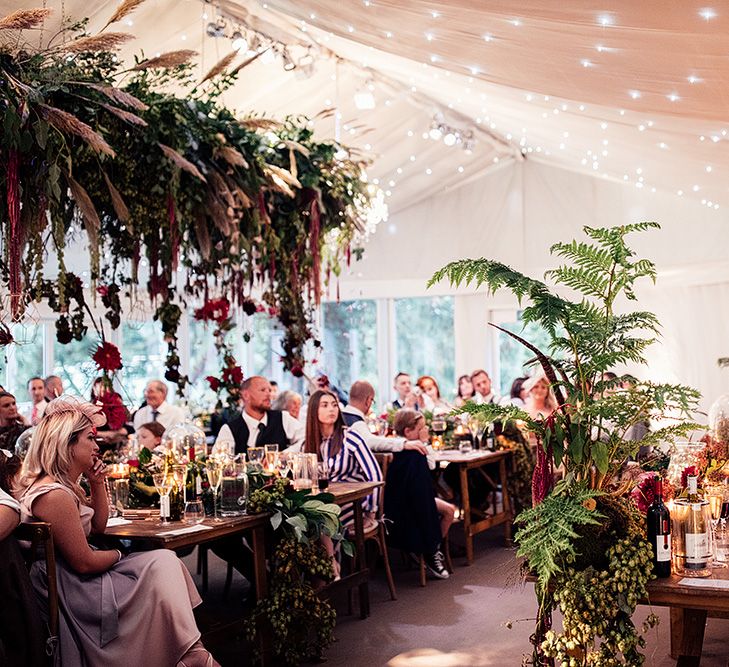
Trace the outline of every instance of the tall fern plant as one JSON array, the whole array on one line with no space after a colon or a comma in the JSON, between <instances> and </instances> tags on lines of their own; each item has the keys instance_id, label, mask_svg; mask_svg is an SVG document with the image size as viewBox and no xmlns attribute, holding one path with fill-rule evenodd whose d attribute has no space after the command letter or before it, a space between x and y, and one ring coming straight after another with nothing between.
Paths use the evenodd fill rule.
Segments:
<instances>
[{"instance_id":1,"label":"tall fern plant","mask_svg":"<svg viewBox=\"0 0 729 667\"><path fill-rule=\"evenodd\" d=\"M620 466L643 445L653 445L683 434L693 426L682 421L696 406L700 394L687 386L638 381L627 375L603 381L603 374L629 362L645 364L644 351L659 336L659 323L652 313L644 311L616 312L616 302L621 296L635 302L634 284L641 278L656 279L655 265L647 259L636 259L624 238L630 233L660 227L653 221L610 228L583 228L592 243L575 241L553 245L550 252L569 261L544 275L554 286L527 276L501 263L485 259L466 259L450 263L435 273L429 282L430 286L447 278L452 285L485 285L493 292L503 288L510 290L520 301L529 301L522 313L522 322L539 324L548 332L551 342L548 350L540 350L515 333L496 327L531 350L552 385L558 404L557 410L546 419L536 420L513 406L469 405L464 409L487 420L516 418L525 421L527 429L535 433L546 447L552 446L554 466L564 463L569 479L585 483L594 490L604 489ZM640 441L625 441L631 427L645 420L647 414L665 420L662 427L643 436ZM569 291L578 295L573 300L564 295Z\"/></svg>"},{"instance_id":2,"label":"tall fern plant","mask_svg":"<svg viewBox=\"0 0 729 667\"><path fill-rule=\"evenodd\" d=\"M429 286L446 279L453 285L487 286L492 292L505 288L527 304L522 313L523 323L537 323L549 333L550 347L542 351L518 334L496 327L528 348L550 382L558 402L553 413L536 419L515 406L465 404L464 410L485 421L519 419L538 439L537 461L532 486L534 507L517 516L519 553L536 576L539 611L534 641L533 664L606 665L641 665L643 660L639 650L644 641L631 622L632 614L650 576L650 546L644 541L642 520L619 495L626 490L617 483L619 468L643 446L669 442L696 427L688 421L701 395L687 386L640 381L626 374L605 381L604 374L628 363L645 364L644 350L660 336L658 319L647 311L623 312L617 304L636 300L635 283L641 279L656 280L655 264L637 257L625 242L627 235L660 227L652 221L609 228L583 227L588 240L554 244L550 252L566 262L545 274L544 281L536 280L501 263L483 258L454 261L433 274ZM637 440L627 438L632 427L650 416L661 425ZM551 631L551 612L558 605L563 615L563 632ZM553 489L553 468L564 465L565 478Z\"/></svg>"}]
</instances>

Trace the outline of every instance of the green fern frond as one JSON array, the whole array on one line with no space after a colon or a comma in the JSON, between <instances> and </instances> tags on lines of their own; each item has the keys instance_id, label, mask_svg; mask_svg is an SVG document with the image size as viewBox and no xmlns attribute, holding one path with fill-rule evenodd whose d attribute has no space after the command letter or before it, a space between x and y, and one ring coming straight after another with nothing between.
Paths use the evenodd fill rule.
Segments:
<instances>
[{"instance_id":1,"label":"green fern frond","mask_svg":"<svg viewBox=\"0 0 729 667\"><path fill-rule=\"evenodd\" d=\"M570 496L553 493L548 496L538 505L521 513L514 522L524 528L517 533L515 540L518 545L517 555L526 558L542 586L546 587L553 576L564 568L568 558L577 556L574 544L578 535L577 528L584 525L599 524L604 515L594 510L589 510L582 503L601 494L588 490L573 490Z\"/></svg>"}]
</instances>

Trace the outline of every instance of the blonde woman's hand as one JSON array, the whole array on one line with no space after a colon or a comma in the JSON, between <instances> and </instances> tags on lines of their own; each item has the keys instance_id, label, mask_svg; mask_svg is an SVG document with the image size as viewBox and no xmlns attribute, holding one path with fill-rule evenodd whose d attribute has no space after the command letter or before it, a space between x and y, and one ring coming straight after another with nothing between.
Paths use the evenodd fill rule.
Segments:
<instances>
[{"instance_id":1,"label":"blonde woman's hand","mask_svg":"<svg viewBox=\"0 0 729 667\"><path fill-rule=\"evenodd\" d=\"M97 458L91 468L87 471L86 475L90 485L95 486L103 485L107 474L107 469L102 460Z\"/></svg>"}]
</instances>

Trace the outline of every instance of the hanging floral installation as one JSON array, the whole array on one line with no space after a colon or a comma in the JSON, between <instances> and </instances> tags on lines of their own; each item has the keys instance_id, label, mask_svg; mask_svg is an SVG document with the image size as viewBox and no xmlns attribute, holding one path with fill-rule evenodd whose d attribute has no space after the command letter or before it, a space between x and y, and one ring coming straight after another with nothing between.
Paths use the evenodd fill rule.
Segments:
<instances>
[{"instance_id":1,"label":"hanging floral installation","mask_svg":"<svg viewBox=\"0 0 729 667\"><path fill-rule=\"evenodd\" d=\"M267 312L275 314L284 330L283 361L289 370L304 367L304 343L315 338L311 312L319 304L323 281L361 251L361 244L380 206L364 176L363 165L338 143L315 141L308 119L291 117L282 122L253 116L242 119L220 102L221 93L235 83L238 73L256 57L232 66L237 53L230 53L197 82L190 62L195 52L177 50L125 66L114 52L132 36L103 30L94 36L85 32L86 22L62 26L60 33L40 47L24 40L25 31L41 27L51 10L20 10L0 20L0 188L3 253L0 259L2 321L20 321L29 303L45 299L59 316L57 332L60 343L84 337L84 289L66 269L65 256L70 244L83 239L88 244L91 295L100 296L111 328L118 328L125 299L149 298L168 344L167 379L183 389L187 379L180 373L176 331L184 306L225 298L232 308L248 309L254 293ZM107 24L115 23L141 3L124 1ZM57 257L58 276L45 277L48 255ZM185 95L165 92L173 87Z\"/></svg>"}]
</instances>

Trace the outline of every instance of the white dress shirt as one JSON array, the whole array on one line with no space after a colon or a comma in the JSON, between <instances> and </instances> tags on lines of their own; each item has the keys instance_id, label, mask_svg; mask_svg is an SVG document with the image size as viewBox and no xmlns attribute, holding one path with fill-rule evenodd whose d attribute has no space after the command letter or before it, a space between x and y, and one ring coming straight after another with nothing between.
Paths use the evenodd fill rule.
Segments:
<instances>
[{"instance_id":1,"label":"white dress shirt","mask_svg":"<svg viewBox=\"0 0 729 667\"><path fill-rule=\"evenodd\" d=\"M491 404L498 405L501 399L499 395L495 394L492 390L486 397L477 392L474 395L471 400L478 405Z\"/></svg>"},{"instance_id":2,"label":"white dress shirt","mask_svg":"<svg viewBox=\"0 0 729 667\"><path fill-rule=\"evenodd\" d=\"M298 450L305 440L305 430L304 423L297 420L286 411L282 411L282 425L290 446L295 446ZM267 427L268 419L268 414L264 413L262 420L255 419L244 410L242 413L242 417L248 427L249 433L247 447L255 447L259 432L259 423ZM215 444L216 449L226 449L232 453L235 449L235 441L231 429L226 423L221 428L216 439Z\"/></svg>"},{"instance_id":3,"label":"white dress shirt","mask_svg":"<svg viewBox=\"0 0 729 667\"><path fill-rule=\"evenodd\" d=\"M158 422L167 429L174 425L185 421L185 413L183 409L163 401L156 409L157 413L157 419L153 419L153 408L147 405L137 410L134 416L133 424L136 431L143 425L154 421Z\"/></svg>"},{"instance_id":4,"label":"white dress shirt","mask_svg":"<svg viewBox=\"0 0 729 667\"><path fill-rule=\"evenodd\" d=\"M376 435L371 433L365 421L358 420L349 428L360 436L371 451L396 453L403 450L406 439L401 437L391 438ZM359 416L364 420L365 416L362 411L350 405L346 405L342 410L343 413Z\"/></svg>"},{"instance_id":5,"label":"white dress shirt","mask_svg":"<svg viewBox=\"0 0 729 667\"><path fill-rule=\"evenodd\" d=\"M23 415L27 423L33 426L37 425L42 418L44 414L48 401L44 399L35 405L31 405L28 409ZM33 413L35 409L35 420L33 417Z\"/></svg>"}]
</instances>

